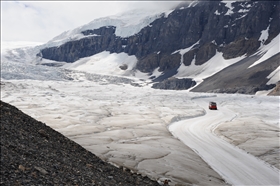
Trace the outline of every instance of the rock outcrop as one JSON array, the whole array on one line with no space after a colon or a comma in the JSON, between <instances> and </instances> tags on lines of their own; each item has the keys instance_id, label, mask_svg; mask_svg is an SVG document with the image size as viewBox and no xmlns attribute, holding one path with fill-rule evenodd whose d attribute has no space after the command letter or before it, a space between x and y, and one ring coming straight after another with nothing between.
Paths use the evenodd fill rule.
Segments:
<instances>
[{"instance_id":1,"label":"rock outcrop","mask_svg":"<svg viewBox=\"0 0 280 186\"><path fill-rule=\"evenodd\" d=\"M280 81L278 81L275 87L268 95L275 96L280 96Z\"/></svg>"}]
</instances>

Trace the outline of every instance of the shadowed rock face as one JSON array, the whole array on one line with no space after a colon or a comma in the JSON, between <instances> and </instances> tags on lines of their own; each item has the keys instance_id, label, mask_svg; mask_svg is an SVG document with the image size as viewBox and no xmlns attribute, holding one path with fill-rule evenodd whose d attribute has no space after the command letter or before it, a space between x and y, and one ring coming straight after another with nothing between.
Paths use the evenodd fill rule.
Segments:
<instances>
[{"instance_id":1,"label":"shadowed rock face","mask_svg":"<svg viewBox=\"0 0 280 186\"><path fill-rule=\"evenodd\" d=\"M183 90L188 89L196 85L196 82L191 79L187 78L181 79L174 78L170 78L158 83L155 83L152 87L152 88L159 89L166 89L179 90Z\"/></svg>"},{"instance_id":2,"label":"shadowed rock face","mask_svg":"<svg viewBox=\"0 0 280 186\"><path fill-rule=\"evenodd\" d=\"M223 51L223 56L225 59L229 59L234 58L238 56L241 56L245 54L250 55L254 53L260 46L260 43L257 38L245 39L247 38L241 38L234 42L229 44L221 49L222 53Z\"/></svg>"}]
</instances>

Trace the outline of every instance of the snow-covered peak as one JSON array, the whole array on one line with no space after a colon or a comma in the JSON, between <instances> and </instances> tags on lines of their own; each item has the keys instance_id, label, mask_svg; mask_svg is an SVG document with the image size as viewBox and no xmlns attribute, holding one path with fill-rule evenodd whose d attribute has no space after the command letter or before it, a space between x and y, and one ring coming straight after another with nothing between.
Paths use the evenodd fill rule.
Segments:
<instances>
[{"instance_id":1,"label":"snow-covered peak","mask_svg":"<svg viewBox=\"0 0 280 186\"><path fill-rule=\"evenodd\" d=\"M116 26L116 33L115 31L116 36L124 37L128 37L133 35L139 32L143 28L148 25L156 19L166 15L166 14L170 13L170 10L162 11L141 10L135 9L137 10L132 10L124 13L113 15L115 16L104 17L94 20L84 25L79 27L72 30L66 31L51 40L47 43L47 47L58 46L66 42L80 39L84 37L89 37L84 35L80 32L87 30L97 29L104 26Z\"/></svg>"}]
</instances>

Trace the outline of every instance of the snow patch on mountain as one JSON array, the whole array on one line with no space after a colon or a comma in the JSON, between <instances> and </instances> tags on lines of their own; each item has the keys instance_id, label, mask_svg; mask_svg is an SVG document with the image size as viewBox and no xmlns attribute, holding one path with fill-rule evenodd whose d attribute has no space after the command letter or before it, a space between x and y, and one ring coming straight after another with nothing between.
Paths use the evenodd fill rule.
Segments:
<instances>
[{"instance_id":1,"label":"snow patch on mountain","mask_svg":"<svg viewBox=\"0 0 280 186\"><path fill-rule=\"evenodd\" d=\"M263 42L262 43L266 41L269 35L269 33L268 33L270 25L269 25L265 31L264 29L261 33L261 37L260 35L259 41Z\"/></svg>"},{"instance_id":2,"label":"snow patch on mountain","mask_svg":"<svg viewBox=\"0 0 280 186\"><path fill-rule=\"evenodd\" d=\"M137 58L134 56L130 56L125 53L118 53L120 54L114 53L110 54L110 52L106 51L105 51L89 57L82 58L77 61L73 63L68 63L63 66L63 68L82 71L89 73L93 73L107 75L120 75L131 76L135 67L137 62Z\"/></svg>"},{"instance_id":3,"label":"snow patch on mountain","mask_svg":"<svg viewBox=\"0 0 280 186\"><path fill-rule=\"evenodd\" d=\"M263 62L273 56L280 52L279 45L280 38L280 34L278 34L269 44L265 45L262 44L262 45L257 53L261 55L263 55L260 59L255 62L250 66L247 68L250 68ZM264 31L260 37L260 38L266 36L266 32L268 31Z\"/></svg>"},{"instance_id":4,"label":"snow patch on mountain","mask_svg":"<svg viewBox=\"0 0 280 186\"><path fill-rule=\"evenodd\" d=\"M190 51L195 45L199 44L200 40L199 39L196 43L189 47L184 49L180 49L173 52L172 54L174 54L178 52L179 52L182 57L185 53L186 53Z\"/></svg>"},{"instance_id":5,"label":"snow patch on mountain","mask_svg":"<svg viewBox=\"0 0 280 186\"><path fill-rule=\"evenodd\" d=\"M230 15L234 13L233 11L232 11L234 7L232 5L233 2L231 1L223 1L223 2L228 9L227 13L224 15Z\"/></svg>"},{"instance_id":6,"label":"snow patch on mountain","mask_svg":"<svg viewBox=\"0 0 280 186\"><path fill-rule=\"evenodd\" d=\"M192 61L190 66L186 66L182 63L180 67L178 68L178 72L175 76L175 77L180 78L192 78L196 81L197 85L203 81L203 79L204 79L211 76L225 68L245 58L245 56L244 55L236 58L230 59L224 59L222 55L223 55L223 53L217 51L215 56L212 57L208 62L203 64L204 65L195 65L195 60Z\"/></svg>"},{"instance_id":7,"label":"snow patch on mountain","mask_svg":"<svg viewBox=\"0 0 280 186\"><path fill-rule=\"evenodd\" d=\"M279 80L280 82L280 66L271 73L269 75L267 78L270 79L267 83L267 85L274 84L276 84Z\"/></svg>"},{"instance_id":8,"label":"snow patch on mountain","mask_svg":"<svg viewBox=\"0 0 280 186\"><path fill-rule=\"evenodd\" d=\"M220 15L222 14L217 11L219 10L217 10L213 13L216 15Z\"/></svg>"},{"instance_id":9,"label":"snow patch on mountain","mask_svg":"<svg viewBox=\"0 0 280 186\"><path fill-rule=\"evenodd\" d=\"M199 3L198 0L193 0L195 1L191 1L191 3L187 6L190 7L194 7Z\"/></svg>"}]
</instances>

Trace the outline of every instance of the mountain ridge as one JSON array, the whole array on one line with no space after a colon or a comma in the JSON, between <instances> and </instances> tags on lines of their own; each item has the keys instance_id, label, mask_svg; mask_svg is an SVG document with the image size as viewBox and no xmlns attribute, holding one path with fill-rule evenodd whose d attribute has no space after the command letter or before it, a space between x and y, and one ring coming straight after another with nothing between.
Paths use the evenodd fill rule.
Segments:
<instances>
[{"instance_id":1,"label":"mountain ridge","mask_svg":"<svg viewBox=\"0 0 280 186\"><path fill-rule=\"evenodd\" d=\"M278 1L237 1L233 2L221 1L198 1L196 2L182 4L173 10L166 11L161 13L157 12L152 15L140 16L135 22L137 26L133 27L133 21L123 15L123 21L112 18L102 18L70 31L65 32L52 40L37 50L37 64L44 64L44 61L50 60L54 62L67 63L76 63L80 60L105 52L112 54L125 54L129 56L134 56L137 60L136 64L129 69L144 74L153 82L167 82L168 78L174 77L172 81L180 81L179 79L186 78L196 82L196 86L210 76L212 76L225 68L243 59L256 55L266 47L267 51L278 46L275 45L268 48L273 40L279 43L280 23L280 6ZM273 49L270 57L280 52L279 47L278 50ZM119 68L126 72L126 69L121 67L130 66L123 62ZM141 21L145 20L142 28L138 27ZM188 89L193 88L194 84L191 87L187 86L179 88ZM207 91L215 91L209 85ZM60 45L56 45L61 40L66 41ZM272 86L262 86L261 90L265 89ZM273 66L277 66L277 61L273 61ZM248 86L253 87L257 87L256 83ZM268 72L272 73L275 69L271 68ZM132 30L120 30L128 27ZM63 38L64 35L73 39ZM193 72L187 72L192 69L196 70ZM101 25L99 28L95 23ZM271 82L275 85L278 82ZM218 62L213 62L214 58ZM264 78L260 76L260 81ZM168 89L168 85L163 86ZM218 88L222 91L222 86ZM251 94L256 92L249 91ZM92 63L96 61L90 60ZM209 71L208 75L205 71Z\"/></svg>"},{"instance_id":2,"label":"mountain ridge","mask_svg":"<svg viewBox=\"0 0 280 186\"><path fill-rule=\"evenodd\" d=\"M52 57L50 49L59 51L63 46L52 48L42 49L43 58L60 61L73 62L77 59L91 55L87 54L80 56L77 50L82 50L93 49L92 45L97 48L101 48L101 51L104 51L103 44L107 44L105 48L112 53L117 53L124 52L130 55L134 55L140 59L147 56L147 54L160 51L162 53L171 53L179 49L185 48L189 47L200 40L199 45L193 49L204 47L203 50L197 51L202 57L196 59L198 65L203 63L214 55L214 48L218 49L223 52L225 58L227 59L242 55L256 50L260 45L259 39L261 31L265 30L269 27L269 36L265 42L269 43L275 36L279 34L279 29L275 9L279 9L279 7L273 7L278 4L274 2L264 2L260 3L256 2L235 2L234 13L227 15L228 10L226 4L218 1L213 1L209 2L201 2L197 5L189 8L177 9L170 13L168 17L162 16L156 19L147 26L143 28L137 34L127 37L122 37L115 34L115 27L108 27L112 30L107 35L108 26L104 26L97 29L87 30L81 32L86 36L96 32L101 31L99 36L104 36L101 41L98 36L69 42L74 45L79 41L88 41L92 41L89 46L82 46L69 50L67 41L64 45L67 51L72 53L78 56L76 58L62 57L58 55ZM231 51L234 46L243 46L243 50L239 51ZM241 7L246 5L251 9L248 10L244 9L239 13ZM242 27L238 30L236 24L238 24ZM222 27L228 26L228 29L219 29ZM101 52L98 50L92 52L93 54ZM249 19L252 23L247 25ZM192 20L186 17L194 17ZM226 16L219 16L223 13ZM233 23L231 26L226 23ZM206 50L207 54L202 53ZM113 35L116 37L107 37ZM271 13L263 13L267 11ZM260 17L255 19L252 17ZM220 9L217 13L217 9ZM225 47L222 45L228 45Z\"/></svg>"}]
</instances>

